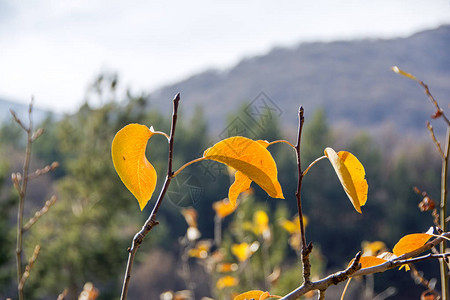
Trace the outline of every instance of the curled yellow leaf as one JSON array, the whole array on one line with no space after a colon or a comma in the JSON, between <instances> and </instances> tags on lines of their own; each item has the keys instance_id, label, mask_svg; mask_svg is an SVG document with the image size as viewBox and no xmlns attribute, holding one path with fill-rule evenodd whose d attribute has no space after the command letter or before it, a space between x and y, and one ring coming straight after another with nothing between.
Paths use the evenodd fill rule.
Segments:
<instances>
[{"instance_id":1,"label":"curled yellow leaf","mask_svg":"<svg viewBox=\"0 0 450 300\"><path fill-rule=\"evenodd\" d=\"M252 180L247 177L244 173L238 171L234 173L235 179L235 180L231 186L230 185L228 197L230 202L235 207L239 194L249 189L251 184Z\"/></svg>"},{"instance_id":2,"label":"curled yellow leaf","mask_svg":"<svg viewBox=\"0 0 450 300\"><path fill-rule=\"evenodd\" d=\"M364 167L354 155L345 151L341 151L337 153L331 148L327 147L324 152L326 156L330 161L344 189L355 209L360 213L362 213L360 207L366 204L368 189L368 185L366 180Z\"/></svg>"},{"instance_id":3,"label":"curled yellow leaf","mask_svg":"<svg viewBox=\"0 0 450 300\"><path fill-rule=\"evenodd\" d=\"M240 136L236 136L220 141L205 151L203 155L204 158L214 160L225 164L241 172L251 180L257 184L268 193L271 197L284 199L281 187L277 178L277 168L274 160L268 149L259 142Z\"/></svg>"},{"instance_id":4,"label":"curled yellow leaf","mask_svg":"<svg viewBox=\"0 0 450 300\"><path fill-rule=\"evenodd\" d=\"M155 169L146 158L145 154L147 143L151 136L155 133L146 126L138 124L129 124L120 130L114 137L111 150L113 163L117 173L124 184L137 199L141 210L142 210L150 199L156 186L157 176Z\"/></svg>"},{"instance_id":5,"label":"curled yellow leaf","mask_svg":"<svg viewBox=\"0 0 450 300\"><path fill-rule=\"evenodd\" d=\"M410 234L405 236L400 239L398 243L394 246L393 250L393 254L397 256L401 256L402 255L413 251L423 246L433 235L425 233L417 233L415 234Z\"/></svg>"}]
</instances>

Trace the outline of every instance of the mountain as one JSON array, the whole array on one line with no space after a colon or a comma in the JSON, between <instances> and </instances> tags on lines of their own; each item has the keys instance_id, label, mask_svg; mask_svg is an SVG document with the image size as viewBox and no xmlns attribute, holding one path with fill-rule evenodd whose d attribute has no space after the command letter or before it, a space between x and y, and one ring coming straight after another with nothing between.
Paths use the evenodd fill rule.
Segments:
<instances>
[{"instance_id":1,"label":"mountain","mask_svg":"<svg viewBox=\"0 0 450 300\"><path fill-rule=\"evenodd\" d=\"M182 102L180 108L181 112L188 115L201 106L213 130L217 132L226 127L226 116L245 103L250 103L248 110L250 114L265 114L270 118L269 112L279 118L284 125L296 126L297 110L300 105L304 107L306 117L311 116L312 112L319 108L323 108L331 125L346 123L348 127L376 130L390 123L401 133L424 131L425 122L434 111L434 107L425 96L421 87L415 82L392 72L391 67L395 65L402 69L415 75L428 84L435 98L439 100L443 108L447 109L450 92L450 25L417 33L406 38L353 40L349 41L302 43L292 48L275 48L265 55L244 59L232 68L224 70L209 70L193 76L175 84L163 87L153 94L149 105L168 112L171 108L170 101L176 93L181 92ZM271 110L264 108L265 104L271 105Z\"/></svg>"},{"instance_id":2,"label":"mountain","mask_svg":"<svg viewBox=\"0 0 450 300\"><path fill-rule=\"evenodd\" d=\"M16 102L0 98L0 125L8 122L12 120L12 116L9 110L13 110L19 118L27 124L28 124L28 113L29 105L26 105ZM43 120L52 113L48 111L40 109L36 107L33 107L33 123L38 124Z\"/></svg>"}]
</instances>

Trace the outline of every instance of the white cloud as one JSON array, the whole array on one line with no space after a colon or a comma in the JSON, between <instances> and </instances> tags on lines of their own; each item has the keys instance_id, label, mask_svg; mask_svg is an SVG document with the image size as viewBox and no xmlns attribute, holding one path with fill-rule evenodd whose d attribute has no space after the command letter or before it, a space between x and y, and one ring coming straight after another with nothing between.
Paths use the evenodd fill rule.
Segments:
<instances>
[{"instance_id":1,"label":"white cloud","mask_svg":"<svg viewBox=\"0 0 450 300\"><path fill-rule=\"evenodd\" d=\"M235 63L243 56L263 53L276 45L293 45L304 40L329 40L341 38L382 37L404 36L418 30L434 27L450 20L450 7L447 0L422 1L399 1L385 0L379 1L355 0L339 1L325 0L309 1L267 0L239 1L235 0L221 1L200 0L184 1L175 0L159 1L89 1L85 0L71 1L38 0L30 2L0 0L0 8L7 12L7 17L0 17L0 95L27 102L31 93L35 95L37 104L60 111L74 110L82 99L87 84L102 69L107 68L118 71L128 84L138 89L153 89L167 82L172 82L204 68L213 66L224 67Z\"/></svg>"}]
</instances>

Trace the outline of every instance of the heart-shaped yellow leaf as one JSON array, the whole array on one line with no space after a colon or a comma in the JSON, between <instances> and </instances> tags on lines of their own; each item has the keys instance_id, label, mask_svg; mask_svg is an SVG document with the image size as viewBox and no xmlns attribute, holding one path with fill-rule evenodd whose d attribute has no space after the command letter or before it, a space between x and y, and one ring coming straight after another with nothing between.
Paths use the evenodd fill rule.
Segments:
<instances>
[{"instance_id":1,"label":"heart-shaped yellow leaf","mask_svg":"<svg viewBox=\"0 0 450 300\"><path fill-rule=\"evenodd\" d=\"M356 210L361 213L361 206L365 205L367 199L368 185L366 180L364 167L354 155L345 151L341 151L337 153L331 148L327 147L324 152L327 157L330 161L345 191Z\"/></svg>"},{"instance_id":2,"label":"heart-shaped yellow leaf","mask_svg":"<svg viewBox=\"0 0 450 300\"><path fill-rule=\"evenodd\" d=\"M397 256L400 256L415 250L423 246L433 235L432 235L425 233L417 233L415 234L410 234L405 236L400 239L393 249L393 254Z\"/></svg>"},{"instance_id":3,"label":"heart-shaped yellow leaf","mask_svg":"<svg viewBox=\"0 0 450 300\"><path fill-rule=\"evenodd\" d=\"M277 168L274 159L268 150L258 142L241 136L236 136L220 141L205 151L203 155L204 158L214 160L225 164L241 172L251 180L258 184L261 188L265 190L271 197L284 199L281 187L277 178Z\"/></svg>"},{"instance_id":4,"label":"heart-shaped yellow leaf","mask_svg":"<svg viewBox=\"0 0 450 300\"><path fill-rule=\"evenodd\" d=\"M137 199L141 210L142 210L150 199L156 186L157 176L155 169L146 158L145 153L148 140L155 133L150 129L144 125L136 124L129 124L120 130L114 137L111 150L113 163L117 173L124 184Z\"/></svg>"}]
</instances>

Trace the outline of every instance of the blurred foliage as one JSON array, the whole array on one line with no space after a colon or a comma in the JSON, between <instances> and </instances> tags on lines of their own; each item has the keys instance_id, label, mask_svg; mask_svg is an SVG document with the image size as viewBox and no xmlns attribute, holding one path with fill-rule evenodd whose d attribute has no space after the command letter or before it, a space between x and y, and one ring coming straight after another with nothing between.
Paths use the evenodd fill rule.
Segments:
<instances>
[{"instance_id":1,"label":"blurred foliage","mask_svg":"<svg viewBox=\"0 0 450 300\"><path fill-rule=\"evenodd\" d=\"M56 191L59 200L25 237L27 258L36 243L42 244L41 252L26 287L26 292L31 299L57 295L65 288L70 288L69 299L75 299L87 281L93 282L100 292L100 299L112 299L119 294L129 244L131 239L148 215L154 200L140 213L137 202L121 183L113 168L110 156L110 146L115 133L126 124L137 122L168 133L170 126L170 116L161 114L152 109L150 96L143 94L134 95L130 92L119 99L116 90L118 76L101 76L89 91L86 102L76 113L59 118L48 118L38 127L45 127L46 133L33 144L33 161L48 163L59 161L61 167L51 175L52 185L43 187L49 192ZM311 161L323 155L324 147L329 146L354 153L365 167L369 186L369 197L362 215L355 213L330 165L321 161L311 169L303 182L302 198L304 211L309 220L305 238L315 244L313 262L315 274L344 267L360 248L363 240L381 240L391 247L403 234L426 231L431 223L431 217L420 213L417 206L421 199L411 190L415 184L432 195L438 191L440 167L439 159L434 150L418 141L411 143L399 138L394 141L400 151L385 151L377 140L362 131L350 138L334 130L325 117L325 111L319 110L312 116L307 111L302 141L302 165L305 169ZM277 222L281 219L291 219L297 212L295 197L297 178L294 151L281 143L269 147L278 165L279 177L286 200L272 199L254 184L254 193L241 203L234 215L223 220L222 227L224 233L222 243L215 246L226 250L225 261L237 262L230 250L232 244L258 241L260 247L237 273L240 280L238 287L230 288L229 292L266 287L264 277L280 266L281 274L277 282L272 284L275 292L281 294L298 285L300 272L296 251L289 248L289 235ZM226 168L215 162L205 161L188 167L173 181L158 217L161 224L152 231L151 238L146 239L136 259L136 275L146 267L150 250L157 246L167 253L179 258L182 252L177 238L186 234L186 225L179 210L186 207L194 207L198 213L198 227L204 239L214 239L214 214L211 204L227 196L230 179ZM244 105L229 118L228 125L218 134L209 134L202 107L195 107L195 113L188 117L183 114L183 107L190 105L181 101L180 116L175 136L174 169L190 160L201 156L205 149L221 139L238 134L251 138L273 140L288 138L275 115L251 115L247 113L248 104ZM20 171L20 157L17 152L23 151L23 135L16 124L6 123L0 129L0 278L0 296L5 297L14 290L14 199L9 178L12 171ZM159 180L155 190L159 190L166 172L168 145L163 137L156 137L149 142L147 155L157 171ZM266 211L270 222L271 240L266 240L247 228L256 210ZM207 282L197 282L197 288L207 295L219 277L217 273ZM397 283L393 275L376 281L375 290ZM402 281L412 292L415 288L412 281ZM432 276L437 275L425 267L423 270ZM167 99L167 106L171 106L171 99ZM136 284L144 289L146 284ZM135 278L140 282L146 278Z\"/></svg>"}]
</instances>

